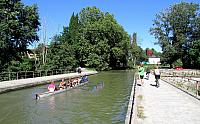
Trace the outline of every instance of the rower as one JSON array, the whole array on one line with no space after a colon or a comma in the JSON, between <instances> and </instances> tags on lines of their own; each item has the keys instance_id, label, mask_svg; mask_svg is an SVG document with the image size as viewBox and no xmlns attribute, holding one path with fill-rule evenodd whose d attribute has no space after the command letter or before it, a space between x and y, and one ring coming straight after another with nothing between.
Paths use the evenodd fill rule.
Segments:
<instances>
[{"instance_id":1,"label":"rower","mask_svg":"<svg viewBox=\"0 0 200 124\"><path fill-rule=\"evenodd\" d=\"M60 89L65 89L66 87L66 82L64 80L63 78L59 86Z\"/></svg>"},{"instance_id":2,"label":"rower","mask_svg":"<svg viewBox=\"0 0 200 124\"><path fill-rule=\"evenodd\" d=\"M67 87L73 87L73 83L71 82L74 80L70 79L69 78L67 85Z\"/></svg>"},{"instance_id":3,"label":"rower","mask_svg":"<svg viewBox=\"0 0 200 124\"><path fill-rule=\"evenodd\" d=\"M77 70L78 73L81 73L82 69L81 71L81 67L78 67Z\"/></svg>"},{"instance_id":4,"label":"rower","mask_svg":"<svg viewBox=\"0 0 200 124\"><path fill-rule=\"evenodd\" d=\"M81 76L81 80L80 83L83 83L88 81L88 78L85 74L82 78Z\"/></svg>"},{"instance_id":5,"label":"rower","mask_svg":"<svg viewBox=\"0 0 200 124\"><path fill-rule=\"evenodd\" d=\"M76 78L72 78L71 81L72 85L75 86L77 82L77 79Z\"/></svg>"},{"instance_id":6,"label":"rower","mask_svg":"<svg viewBox=\"0 0 200 124\"><path fill-rule=\"evenodd\" d=\"M72 82L72 83L74 86L79 84L81 80L80 78L74 78Z\"/></svg>"},{"instance_id":7,"label":"rower","mask_svg":"<svg viewBox=\"0 0 200 124\"><path fill-rule=\"evenodd\" d=\"M49 83L48 90L50 92L54 92L56 90L56 86L54 82L52 81L50 85Z\"/></svg>"}]
</instances>

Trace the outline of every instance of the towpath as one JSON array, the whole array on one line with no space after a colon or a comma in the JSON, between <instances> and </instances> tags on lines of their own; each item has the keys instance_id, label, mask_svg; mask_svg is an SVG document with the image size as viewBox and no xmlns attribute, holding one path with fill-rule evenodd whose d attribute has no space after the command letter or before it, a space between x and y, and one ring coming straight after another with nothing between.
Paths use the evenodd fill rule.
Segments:
<instances>
[{"instance_id":1,"label":"towpath","mask_svg":"<svg viewBox=\"0 0 200 124\"><path fill-rule=\"evenodd\" d=\"M196 99L182 91L163 81L160 81L160 87L158 88L155 87L155 79L153 75L150 75L150 79L148 80L145 79L145 84L142 86L137 86L136 95L136 104L135 104L137 112L136 114L131 117L133 117L131 122L133 123L140 124L200 124L200 101Z\"/></svg>"}]
</instances>

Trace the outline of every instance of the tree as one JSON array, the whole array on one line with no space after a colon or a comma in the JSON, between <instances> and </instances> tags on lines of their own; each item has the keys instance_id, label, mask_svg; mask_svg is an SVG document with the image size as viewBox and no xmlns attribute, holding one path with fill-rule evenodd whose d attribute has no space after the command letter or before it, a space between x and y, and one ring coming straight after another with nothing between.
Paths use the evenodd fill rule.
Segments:
<instances>
[{"instance_id":1,"label":"tree","mask_svg":"<svg viewBox=\"0 0 200 124\"><path fill-rule=\"evenodd\" d=\"M145 61L147 61L147 57L145 49L144 51L140 46L138 46L139 48L139 52L140 54L138 59L136 59L140 62Z\"/></svg>"},{"instance_id":2,"label":"tree","mask_svg":"<svg viewBox=\"0 0 200 124\"><path fill-rule=\"evenodd\" d=\"M44 48L45 48L47 47L43 44L45 43L41 43L39 44L38 44L37 48L36 48L32 50L37 56L37 60L35 62L36 69L41 69L43 65L43 60Z\"/></svg>"},{"instance_id":3,"label":"tree","mask_svg":"<svg viewBox=\"0 0 200 124\"><path fill-rule=\"evenodd\" d=\"M75 14L73 13L70 19L68 30L68 35L70 36L69 39L69 44L75 44L76 41L77 43L77 39L79 31L79 25L78 14L75 15L77 16L73 15Z\"/></svg>"},{"instance_id":4,"label":"tree","mask_svg":"<svg viewBox=\"0 0 200 124\"><path fill-rule=\"evenodd\" d=\"M96 63L96 68L100 68L104 67L104 69L108 68L110 67L114 69L114 68L127 67L128 57L128 53L130 42L129 43L130 40L128 34L124 30L122 26L120 26L114 18L114 16L108 13L101 12L98 8L94 7L85 7L79 14L79 21L81 26L80 30L81 36L80 36L82 40L78 42L84 42L88 45L85 47L80 46L80 49L84 51L84 55L81 55L83 59L83 63L89 67L94 67L94 64L90 64L92 63ZM95 53L96 54L91 54L91 53ZM89 58L86 57L89 56ZM101 59L101 61L98 60Z\"/></svg>"},{"instance_id":5,"label":"tree","mask_svg":"<svg viewBox=\"0 0 200 124\"><path fill-rule=\"evenodd\" d=\"M163 55L166 60L169 64L171 64L176 61L176 60L181 59L183 63L183 66L191 66L190 60L189 62L188 60L189 54L188 52L193 42L200 38L200 33L199 35L200 30L199 15L199 4L182 2L181 3L171 6L163 12L160 12L160 13L156 15L156 19L154 21L154 27L150 29L150 33L155 36L158 40L157 45L158 43L161 47L163 52Z\"/></svg>"},{"instance_id":6,"label":"tree","mask_svg":"<svg viewBox=\"0 0 200 124\"><path fill-rule=\"evenodd\" d=\"M76 60L76 58L80 57L76 54L79 54L78 50L77 52L78 45L79 47L78 43L79 37L78 39L79 30L78 15L75 16L74 13L73 13L70 19L69 26L70 27L63 27L63 32L59 35L55 35L51 42L52 43L48 46L48 50L47 61L46 65L42 66L42 69L70 69L74 68L78 66L77 61L80 59Z\"/></svg>"},{"instance_id":7,"label":"tree","mask_svg":"<svg viewBox=\"0 0 200 124\"><path fill-rule=\"evenodd\" d=\"M0 7L0 35L0 57L1 69L6 68L6 65L10 65L8 64L14 59L21 59L19 58L23 55L20 55L27 51L27 46L31 44L35 41L39 40L38 35L37 37L37 32L39 29L40 22L39 21L38 9L36 5L29 6L25 6L21 1L22 0L1 0Z\"/></svg>"},{"instance_id":8,"label":"tree","mask_svg":"<svg viewBox=\"0 0 200 124\"><path fill-rule=\"evenodd\" d=\"M46 70L57 69L71 69L75 67L76 67L76 62L75 58L74 54L75 55L73 50L72 45L70 45L66 42L63 41L63 37L61 36L54 36L54 37L51 43L48 48L47 62L43 67L42 65L42 69L48 69Z\"/></svg>"},{"instance_id":9,"label":"tree","mask_svg":"<svg viewBox=\"0 0 200 124\"><path fill-rule=\"evenodd\" d=\"M133 61L134 67L136 63L136 61L140 61L138 59L140 58L141 52L139 46L137 44L137 33L133 33L131 46L130 51L131 49L131 54Z\"/></svg>"},{"instance_id":10,"label":"tree","mask_svg":"<svg viewBox=\"0 0 200 124\"><path fill-rule=\"evenodd\" d=\"M128 53L130 44L129 43L130 40L128 36L127 32L125 32L122 26L120 26L114 18L114 16L108 13L101 12L98 8L94 7L87 7L82 9L80 13L76 15L73 13L70 20L69 27L64 27L63 32L59 35L54 38L48 49L48 59L46 64L44 68L49 69L67 68L65 67L73 68L78 66L85 67L95 68L99 70L107 70L111 68L113 69L118 68L126 68L128 60Z\"/></svg>"},{"instance_id":11,"label":"tree","mask_svg":"<svg viewBox=\"0 0 200 124\"><path fill-rule=\"evenodd\" d=\"M200 40L196 40L192 45L191 49L189 51L189 55L191 59L191 62L193 66L191 67L195 68L200 69Z\"/></svg>"}]
</instances>

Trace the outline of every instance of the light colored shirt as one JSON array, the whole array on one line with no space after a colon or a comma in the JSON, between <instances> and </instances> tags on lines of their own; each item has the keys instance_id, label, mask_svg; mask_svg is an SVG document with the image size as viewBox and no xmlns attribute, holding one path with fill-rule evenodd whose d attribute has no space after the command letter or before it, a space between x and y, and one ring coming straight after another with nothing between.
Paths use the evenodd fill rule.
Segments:
<instances>
[{"instance_id":1,"label":"light colored shirt","mask_svg":"<svg viewBox=\"0 0 200 124\"><path fill-rule=\"evenodd\" d=\"M154 71L155 75L160 75L160 70L159 69L155 69Z\"/></svg>"}]
</instances>

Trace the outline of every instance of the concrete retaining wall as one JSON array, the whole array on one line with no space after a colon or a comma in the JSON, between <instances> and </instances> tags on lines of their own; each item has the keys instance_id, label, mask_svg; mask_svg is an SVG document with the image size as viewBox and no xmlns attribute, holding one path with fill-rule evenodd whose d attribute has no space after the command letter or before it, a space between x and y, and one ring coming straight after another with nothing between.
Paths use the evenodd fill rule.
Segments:
<instances>
[{"instance_id":1,"label":"concrete retaining wall","mask_svg":"<svg viewBox=\"0 0 200 124\"><path fill-rule=\"evenodd\" d=\"M75 77L79 77L85 75L91 75L99 73L96 71L84 71L86 72L78 73L72 73L66 74L54 75L41 77L31 78L16 80L6 81L0 82L0 93L2 93L14 90L30 87L36 86L38 85L50 83L50 81L62 80L60 79L64 78L68 78L67 79Z\"/></svg>"},{"instance_id":2,"label":"concrete retaining wall","mask_svg":"<svg viewBox=\"0 0 200 124\"><path fill-rule=\"evenodd\" d=\"M125 120L125 124L131 124L132 122L133 121L135 120L133 119L136 114L135 113L135 108L136 110L135 105L135 97L136 83L136 76L135 76L133 84L131 93L128 106L127 112Z\"/></svg>"}]
</instances>

